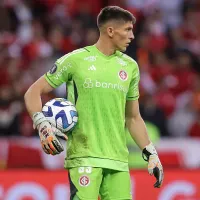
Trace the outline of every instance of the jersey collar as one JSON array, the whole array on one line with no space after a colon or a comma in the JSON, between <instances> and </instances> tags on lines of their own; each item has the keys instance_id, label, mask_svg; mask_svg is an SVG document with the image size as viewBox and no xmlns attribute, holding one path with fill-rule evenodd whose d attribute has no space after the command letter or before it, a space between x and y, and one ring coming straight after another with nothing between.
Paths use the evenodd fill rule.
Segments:
<instances>
[{"instance_id":1,"label":"jersey collar","mask_svg":"<svg viewBox=\"0 0 200 200\"><path fill-rule=\"evenodd\" d=\"M109 56L106 55L101 52L96 46L97 45L93 45L93 49L94 49L96 53L105 59L109 60L110 59L116 56L116 52L113 54Z\"/></svg>"}]
</instances>

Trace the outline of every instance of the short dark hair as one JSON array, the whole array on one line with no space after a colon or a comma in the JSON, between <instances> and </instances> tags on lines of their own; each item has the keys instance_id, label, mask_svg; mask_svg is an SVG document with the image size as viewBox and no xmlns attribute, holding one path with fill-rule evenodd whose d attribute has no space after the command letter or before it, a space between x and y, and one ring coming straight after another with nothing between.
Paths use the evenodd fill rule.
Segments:
<instances>
[{"instance_id":1,"label":"short dark hair","mask_svg":"<svg viewBox=\"0 0 200 200\"><path fill-rule=\"evenodd\" d=\"M106 6L108 7L104 7L100 12L97 18L97 26L100 28L102 25L111 20L122 20L126 22L131 21L132 21L133 25L134 23L135 25L136 19L133 15L133 14L129 12L129 11L117 6Z\"/></svg>"}]
</instances>

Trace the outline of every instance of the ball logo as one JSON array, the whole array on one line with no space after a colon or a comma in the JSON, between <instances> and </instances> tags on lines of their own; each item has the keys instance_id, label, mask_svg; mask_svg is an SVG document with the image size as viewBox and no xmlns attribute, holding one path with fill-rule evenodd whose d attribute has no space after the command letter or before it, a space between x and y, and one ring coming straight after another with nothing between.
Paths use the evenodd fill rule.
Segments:
<instances>
[{"instance_id":1,"label":"ball logo","mask_svg":"<svg viewBox=\"0 0 200 200\"><path fill-rule=\"evenodd\" d=\"M120 79L123 81L126 81L128 79L128 75L124 70L120 70L118 74Z\"/></svg>"},{"instance_id":2,"label":"ball logo","mask_svg":"<svg viewBox=\"0 0 200 200\"><path fill-rule=\"evenodd\" d=\"M90 184L90 180L88 176L84 175L80 177L79 180L79 184L84 187L86 187Z\"/></svg>"}]
</instances>

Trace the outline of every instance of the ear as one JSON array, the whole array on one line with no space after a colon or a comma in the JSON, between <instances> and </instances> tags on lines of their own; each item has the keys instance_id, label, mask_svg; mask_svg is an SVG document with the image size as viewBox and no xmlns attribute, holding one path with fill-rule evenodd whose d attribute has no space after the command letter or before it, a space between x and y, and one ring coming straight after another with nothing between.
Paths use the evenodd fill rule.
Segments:
<instances>
[{"instance_id":1,"label":"ear","mask_svg":"<svg viewBox=\"0 0 200 200\"><path fill-rule=\"evenodd\" d=\"M108 36L112 38L114 34L114 28L110 26L108 27L107 28L107 32Z\"/></svg>"}]
</instances>

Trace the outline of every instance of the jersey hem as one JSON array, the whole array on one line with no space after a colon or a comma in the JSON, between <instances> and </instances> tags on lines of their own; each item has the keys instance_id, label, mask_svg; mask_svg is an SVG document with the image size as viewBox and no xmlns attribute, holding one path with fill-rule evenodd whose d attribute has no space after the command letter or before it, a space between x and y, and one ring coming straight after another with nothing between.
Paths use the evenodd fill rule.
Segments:
<instances>
[{"instance_id":1,"label":"jersey hem","mask_svg":"<svg viewBox=\"0 0 200 200\"><path fill-rule=\"evenodd\" d=\"M128 162L125 162L108 159L99 158L87 157L83 157L85 158L81 158L67 159L65 161L64 168L67 169L77 167L88 167L86 166L95 167L109 169L120 171L129 171L129 169Z\"/></svg>"}]
</instances>

